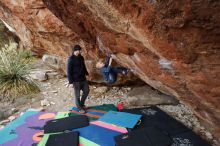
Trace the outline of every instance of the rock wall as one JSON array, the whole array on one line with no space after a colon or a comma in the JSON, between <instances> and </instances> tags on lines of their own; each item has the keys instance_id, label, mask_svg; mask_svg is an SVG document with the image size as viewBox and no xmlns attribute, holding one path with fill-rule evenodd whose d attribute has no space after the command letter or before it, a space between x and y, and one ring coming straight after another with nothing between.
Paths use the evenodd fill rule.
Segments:
<instances>
[{"instance_id":1,"label":"rock wall","mask_svg":"<svg viewBox=\"0 0 220 146\"><path fill-rule=\"evenodd\" d=\"M71 45L78 43L84 48L84 54L88 60L102 58L108 53L116 53L118 64L134 69L134 74L153 87L167 94L175 96L189 106L211 131L216 137L220 137L220 40L220 2L213 0L169 0L165 1L159 0L122 0L124 1L115 0L22 0L16 1L12 0L0 0L0 18L12 27L21 40L24 46L30 48L39 54L44 54L45 52L62 57L64 65L69 54Z\"/></svg>"}]
</instances>

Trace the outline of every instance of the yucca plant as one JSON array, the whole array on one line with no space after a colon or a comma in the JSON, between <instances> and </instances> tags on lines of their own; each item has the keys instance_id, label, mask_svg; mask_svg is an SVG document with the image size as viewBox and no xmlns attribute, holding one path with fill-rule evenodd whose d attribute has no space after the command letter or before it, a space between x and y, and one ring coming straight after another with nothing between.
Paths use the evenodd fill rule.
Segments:
<instances>
[{"instance_id":1,"label":"yucca plant","mask_svg":"<svg viewBox=\"0 0 220 146\"><path fill-rule=\"evenodd\" d=\"M20 95L38 92L39 90L37 83L33 80L30 77L31 68L29 64L30 60L26 58L23 58L21 54L22 52L17 50L17 44L15 43L11 43L10 41L10 43L0 50L0 93L5 97L9 97L13 99L14 98L19 96Z\"/></svg>"},{"instance_id":2,"label":"yucca plant","mask_svg":"<svg viewBox=\"0 0 220 146\"><path fill-rule=\"evenodd\" d=\"M35 57L34 58L34 53L32 51L28 50L22 50L24 49L20 50L19 49L19 53L20 57L26 60L30 60L29 61L34 59Z\"/></svg>"}]
</instances>

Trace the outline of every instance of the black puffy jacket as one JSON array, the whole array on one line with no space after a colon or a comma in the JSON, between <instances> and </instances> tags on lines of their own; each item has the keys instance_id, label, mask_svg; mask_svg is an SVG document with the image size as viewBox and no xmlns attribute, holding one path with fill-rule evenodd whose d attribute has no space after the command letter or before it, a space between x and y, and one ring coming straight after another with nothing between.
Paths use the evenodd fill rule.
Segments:
<instances>
[{"instance_id":1,"label":"black puffy jacket","mask_svg":"<svg viewBox=\"0 0 220 146\"><path fill-rule=\"evenodd\" d=\"M86 70L85 62L83 56L79 55L80 56L71 55L73 56L70 56L68 60L67 71L67 75L69 83L70 84L72 84L74 82L78 82L85 81L86 79L86 75L88 75L87 68Z\"/></svg>"}]
</instances>

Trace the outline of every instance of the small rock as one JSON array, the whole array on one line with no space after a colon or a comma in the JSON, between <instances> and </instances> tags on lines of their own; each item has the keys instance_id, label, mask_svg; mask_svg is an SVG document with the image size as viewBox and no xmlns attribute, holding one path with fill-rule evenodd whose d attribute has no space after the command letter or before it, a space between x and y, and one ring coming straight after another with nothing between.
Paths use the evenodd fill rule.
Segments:
<instances>
[{"instance_id":1,"label":"small rock","mask_svg":"<svg viewBox=\"0 0 220 146\"><path fill-rule=\"evenodd\" d=\"M209 139L213 139L212 134L209 132L205 132L206 137Z\"/></svg>"},{"instance_id":2,"label":"small rock","mask_svg":"<svg viewBox=\"0 0 220 146\"><path fill-rule=\"evenodd\" d=\"M113 87L113 90L118 91L120 89L117 87Z\"/></svg>"},{"instance_id":3,"label":"small rock","mask_svg":"<svg viewBox=\"0 0 220 146\"><path fill-rule=\"evenodd\" d=\"M49 106L50 104L50 102L46 99L42 100L41 101L41 106Z\"/></svg>"},{"instance_id":4,"label":"small rock","mask_svg":"<svg viewBox=\"0 0 220 146\"><path fill-rule=\"evenodd\" d=\"M42 111L46 110L42 107L38 107L40 108L35 108L36 111Z\"/></svg>"},{"instance_id":5,"label":"small rock","mask_svg":"<svg viewBox=\"0 0 220 146\"><path fill-rule=\"evenodd\" d=\"M11 122L12 121L17 118L15 116L11 116L8 118Z\"/></svg>"},{"instance_id":6,"label":"small rock","mask_svg":"<svg viewBox=\"0 0 220 146\"><path fill-rule=\"evenodd\" d=\"M10 121L11 120L7 119L2 121L1 120L0 125L4 125L10 122Z\"/></svg>"},{"instance_id":7,"label":"small rock","mask_svg":"<svg viewBox=\"0 0 220 146\"><path fill-rule=\"evenodd\" d=\"M51 105L55 105L55 103L54 102L50 102Z\"/></svg>"},{"instance_id":8,"label":"small rock","mask_svg":"<svg viewBox=\"0 0 220 146\"><path fill-rule=\"evenodd\" d=\"M13 114L19 111L18 109L14 108L12 108L11 111L12 111L11 114Z\"/></svg>"},{"instance_id":9,"label":"small rock","mask_svg":"<svg viewBox=\"0 0 220 146\"><path fill-rule=\"evenodd\" d=\"M59 91L56 90L52 91L52 93L59 93L57 92Z\"/></svg>"},{"instance_id":10,"label":"small rock","mask_svg":"<svg viewBox=\"0 0 220 146\"><path fill-rule=\"evenodd\" d=\"M42 92L43 95L47 95L49 93L45 92Z\"/></svg>"}]
</instances>

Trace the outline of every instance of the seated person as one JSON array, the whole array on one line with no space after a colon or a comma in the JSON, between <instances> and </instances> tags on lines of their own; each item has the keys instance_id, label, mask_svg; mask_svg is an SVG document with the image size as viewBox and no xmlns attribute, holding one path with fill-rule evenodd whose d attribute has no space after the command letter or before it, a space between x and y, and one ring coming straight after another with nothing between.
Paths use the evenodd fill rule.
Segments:
<instances>
[{"instance_id":1,"label":"seated person","mask_svg":"<svg viewBox=\"0 0 220 146\"><path fill-rule=\"evenodd\" d=\"M112 57L114 57L114 55L109 55L111 56L108 56L105 63L101 60L98 61L96 65L97 68L100 69L101 72L104 78L104 79L107 83L112 84L116 82L117 80L117 74L119 73L123 74L127 74L129 71L130 70L124 67L115 67L111 66L112 61Z\"/></svg>"}]
</instances>

